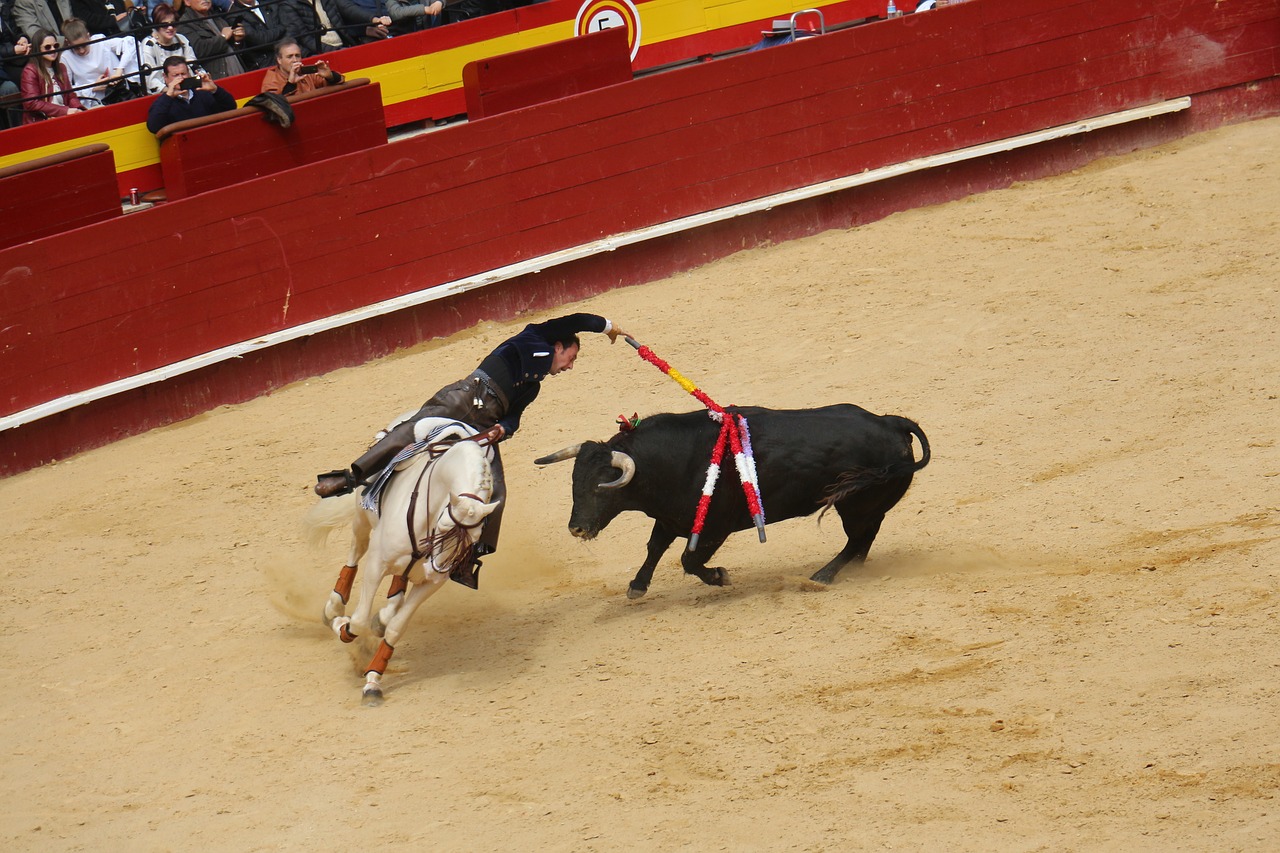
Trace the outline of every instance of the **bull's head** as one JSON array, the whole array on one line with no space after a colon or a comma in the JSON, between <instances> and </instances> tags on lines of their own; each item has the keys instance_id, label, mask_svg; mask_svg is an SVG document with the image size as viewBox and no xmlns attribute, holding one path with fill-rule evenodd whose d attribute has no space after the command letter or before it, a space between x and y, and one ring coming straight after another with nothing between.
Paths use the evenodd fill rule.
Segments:
<instances>
[{"instance_id":1,"label":"bull's head","mask_svg":"<svg viewBox=\"0 0 1280 853\"><path fill-rule=\"evenodd\" d=\"M536 459L535 464L544 465L573 458L575 462L573 473L573 500L569 528L572 535L585 540L593 539L602 530L624 509L622 492L635 475L636 467L632 457L599 442L584 442Z\"/></svg>"}]
</instances>

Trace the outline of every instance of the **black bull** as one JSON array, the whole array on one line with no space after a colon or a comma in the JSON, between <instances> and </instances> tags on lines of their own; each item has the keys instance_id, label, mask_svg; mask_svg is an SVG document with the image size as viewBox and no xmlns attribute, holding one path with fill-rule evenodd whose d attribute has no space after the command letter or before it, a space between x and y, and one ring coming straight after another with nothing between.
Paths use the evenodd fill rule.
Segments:
<instances>
[{"instance_id":1,"label":"black bull","mask_svg":"<svg viewBox=\"0 0 1280 853\"><path fill-rule=\"evenodd\" d=\"M767 523L809 515L823 507L835 507L849 541L842 550L811 578L829 584L846 563L865 560L885 515L907 491L914 474L930 462L930 446L921 428L911 420L893 415L876 415L850 403L814 409L776 410L752 407L733 409L747 418ZM635 599L647 592L656 563L677 537L689 537L719 428L704 411L648 416L632 431L619 433L606 442L585 442L534 461L539 465L576 457L573 473L573 505L568 529L576 538L592 539L623 511L640 511L655 520L645 559L627 591ZM725 571L705 565L731 533L752 528L753 522L727 450L719 483L713 497L695 550L682 553L683 570L713 586L726 583ZM921 443L921 458L916 462L912 449L912 435Z\"/></svg>"}]
</instances>

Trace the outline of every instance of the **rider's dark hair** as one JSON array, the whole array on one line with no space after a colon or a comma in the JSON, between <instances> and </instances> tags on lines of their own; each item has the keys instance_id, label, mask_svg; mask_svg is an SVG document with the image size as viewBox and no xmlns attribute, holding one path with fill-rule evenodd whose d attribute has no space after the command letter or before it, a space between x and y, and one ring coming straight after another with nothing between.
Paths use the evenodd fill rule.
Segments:
<instances>
[{"instance_id":1,"label":"rider's dark hair","mask_svg":"<svg viewBox=\"0 0 1280 853\"><path fill-rule=\"evenodd\" d=\"M567 350L572 347L580 347L580 339L576 333L572 333L556 338L550 340L550 344L561 344L562 348Z\"/></svg>"}]
</instances>

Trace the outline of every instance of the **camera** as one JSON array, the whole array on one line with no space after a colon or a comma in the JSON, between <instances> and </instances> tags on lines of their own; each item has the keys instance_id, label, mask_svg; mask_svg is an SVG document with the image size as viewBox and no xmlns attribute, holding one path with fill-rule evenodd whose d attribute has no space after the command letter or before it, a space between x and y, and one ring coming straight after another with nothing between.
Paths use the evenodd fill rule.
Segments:
<instances>
[{"instance_id":1,"label":"camera","mask_svg":"<svg viewBox=\"0 0 1280 853\"><path fill-rule=\"evenodd\" d=\"M199 89L203 83L199 77L186 77L179 84L180 89L192 91Z\"/></svg>"},{"instance_id":2,"label":"camera","mask_svg":"<svg viewBox=\"0 0 1280 853\"><path fill-rule=\"evenodd\" d=\"M297 70L297 74L316 74L320 73L320 69L318 65L302 65Z\"/></svg>"}]
</instances>

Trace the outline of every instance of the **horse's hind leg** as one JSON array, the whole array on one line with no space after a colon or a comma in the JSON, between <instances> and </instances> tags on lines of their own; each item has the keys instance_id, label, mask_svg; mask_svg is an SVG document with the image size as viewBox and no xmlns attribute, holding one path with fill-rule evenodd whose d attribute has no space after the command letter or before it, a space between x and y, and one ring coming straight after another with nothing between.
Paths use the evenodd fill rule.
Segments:
<instances>
[{"instance_id":1,"label":"horse's hind leg","mask_svg":"<svg viewBox=\"0 0 1280 853\"><path fill-rule=\"evenodd\" d=\"M345 608L349 601L351 589L356 575L359 561L366 551L368 546L371 527L366 516L361 512L352 523L352 540L347 558L340 572L336 583L325 604L323 618L325 624L331 625L335 619L345 614Z\"/></svg>"},{"instance_id":2,"label":"horse's hind leg","mask_svg":"<svg viewBox=\"0 0 1280 853\"><path fill-rule=\"evenodd\" d=\"M346 606L349 600L351 590L357 571L357 565L344 565L340 571L337 581L326 602L323 613L323 621L327 624L332 624L333 620L344 615Z\"/></svg>"},{"instance_id":3,"label":"horse's hind leg","mask_svg":"<svg viewBox=\"0 0 1280 853\"><path fill-rule=\"evenodd\" d=\"M443 585L446 574L428 571L424 582L415 584L403 597L403 601L385 628L385 635L366 672L366 682L362 690L362 703L369 706L381 704L382 699L381 678L400 638L417 608Z\"/></svg>"},{"instance_id":4,"label":"horse's hind leg","mask_svg":"<svg viewBox=\"0 0 1280 853\"><path fill-rule=\"evenodd\" d=\"M340 615L330 620L330 627L343 642L351 643L357 635L352 626L359 626L362 630L369 627L373 605L380 583L388 568L380 550L376 544L367 555L365 570L361 579L360 597L354 612L350 618Z\"/></svg>"}]
</instances>

